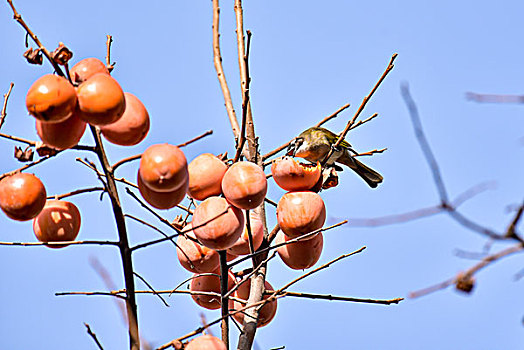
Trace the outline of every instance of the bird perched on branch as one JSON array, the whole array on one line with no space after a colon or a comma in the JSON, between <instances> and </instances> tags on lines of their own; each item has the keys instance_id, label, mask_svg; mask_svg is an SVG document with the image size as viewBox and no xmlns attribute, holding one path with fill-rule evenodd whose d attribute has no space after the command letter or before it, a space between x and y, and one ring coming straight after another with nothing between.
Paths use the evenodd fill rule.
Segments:
<instances>
[{"instance_id":1,"label":"bird perched on branch","mask_svg":"<svg viewBox=\"0 0 524 350\"><path fill-rule=\"evenodd\" d=\"M336 134L324 128L318 127L312 127L302 132L299 136L292 140L287 150L287 155L300 157L312 162L323 162L323 164L330 166L335 166L334 162L346 165L360 176L370 187L375 188L383 181L383 177L379 173L365 165L350 154L357 154L348 142L344 140L338 146L332 153L327 161L324 159L329 153L332 147L339 138Z\"/></svg>"}]
</instances>

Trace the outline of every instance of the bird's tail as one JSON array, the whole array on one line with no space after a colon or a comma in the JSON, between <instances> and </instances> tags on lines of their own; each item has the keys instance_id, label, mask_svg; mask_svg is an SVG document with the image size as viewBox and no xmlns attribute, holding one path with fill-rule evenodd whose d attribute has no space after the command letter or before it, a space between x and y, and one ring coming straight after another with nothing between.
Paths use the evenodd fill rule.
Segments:
<instances>
[{"instance_id":1,"label":"bird's tail","mask_svg":"<svg viewBox=\"0 0 524 350\"><path fill-rule=\"evenodd\" d=\"M346 153L342 156L337 159L338 162L347 166L357 173L370 187L375 188L383 181L383 177L377 172L364 164L355 158Z\"/></svg>"}]
</instances>

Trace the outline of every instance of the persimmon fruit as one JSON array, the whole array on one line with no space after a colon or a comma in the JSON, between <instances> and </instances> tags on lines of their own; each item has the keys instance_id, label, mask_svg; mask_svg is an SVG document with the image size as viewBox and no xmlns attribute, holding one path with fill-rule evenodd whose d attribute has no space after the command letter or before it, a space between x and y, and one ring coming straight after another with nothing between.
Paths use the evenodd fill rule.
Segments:
<instances>
[{"instance_id":1,"label":"persimmon fruit","mask_svg":"<svg viewBox=\"0 0 524 350\"><path fill-rule=\"evenodd\" d=\"M176 146L165 143L163 144L156 144L147 148L142 155L140 163L139 174L144 184L153 191L160 192L171 192L188 183L188 169L186 157L182 151Z\"/></svg>"},{"instance_id":2,"label":"persimmon fruit","mask_svg":"<svg viewBox=\"0 0 524 350\"><path fill-rule=\"evenodd\" d=\"M191 280L190 289L191 292L212 292L220 295L221 291L220 276L220 270L218 269L209 274L195 274ZM220 308L221 304L220 300L220 296L191 294L193 299L199 306L212 310ZM231 272L228 272L228 290L234 286L235 280Z\"/></svg>"},{"instance_id":3,"label":"persimmon fruit","mask_svg":"<svg viewBox=\"0 0 524 350\"><path fill-rule=\"evenodd\" d=\"M283 195L279 201L277 207L277 220L282 231L289 237L294 238L311 232L321 228L325 221L326 215L326 211L324 203L321 197L316 193L308 191L298 191L294 192L289 192Z\"/></svg>"},{"instance_id":4,"label":"persimmon fruit","mask_svg":"<svg viewBox=\"0 0 524 350\"><path fill-rule=\"evenodd\" d=\"M310 268L319 260L323 247L323 237L322 233L318 233L310 239L302 240L279 247L277 251L281 259L286 265L292 269L299 270ZM281 230L276 237L275 243L278 244L289 241L291 238L287 237Z\"/></svg>"},{"instance_id":5,"label":"persimmon fruit","mask_svg":"<svg viewBox=\"0 0 524 350\"><path fill-rule=\"evenodd\" d=\"M33 220L33 230L37 239L42 242L49 242L72 241L76 238L79 232L81 223L81 217L78 208L71 202L60 200L48 200L39 215ZM52 248L61 248L67 246L67 244L59 245L47 245Z\"/></svg>"},{"instance_id":6,"label":"persimmon fruit","mask_svg":"<svg viewBox=\"0 0 524 350\"><path fill-rule=\"evenodd\" d=\"M273 178L279 187L287 191L294 191L309 190L316 184L320 177L322 172L320 163L318 161L316 165L308 164L304 164L296 161L291 157L285 156L274 161L271 167L271 171Z\"/></svg>"},{"instance_id":7,"label":"persimmon fruit","mask_svg":"<svg viewBox=\"0 0 524 350\"><path fill-rule=\"evenodd\" d=\"M114 123L123 115L125 108L125 100L124 93L118 82L108 74L102 73L98 73L93 75L82 83L77 89L78 103L78 114L81 119L92 125L104 125Z\"/></svg>"},{"instance_id":8,"label":"persimmon fruit","mask_svg":"<svg viewBox=\"0 0 524 350\"><path fill-rule=\"evenodd\" d=\"M212 154L208 153L205 153L198 156L190 162L188 166L189 178L189 188L188 192L191 197L197 200L203 200L211 196L216 196L222 193L221 185L222 179L227 170L227 167L224 162Z\"/></svg>"},{"instance_id":9,"label":"persimmon fruit","mask_svg":"<svg viewBox=\"0 0 524 350\"><path fill-rule=\"evenodd\" d=\"M43 142L45 144L59 150L69 149L77 145L84 133L86 128L86 123L75 114L72 115L72 116L61 122L53 123L46 123L36 119L36 130L38 135Z\"/></svg>"},{"instance_id":10,"label":"persimmon fruit","mask_svg":"<svg viewBox=\"0 0 524 350\"><path fill-rule=\"evenodd\" d=\"M264 233L262 220L260 218L255 212L251 211L249 215L251 232L252 237L253 241L253 246L254 250L258 249L262 243ZM235 243L229 248L227 250L228 253L238 256L239 255L245 255L250 254L249 238L248 234L247 225L247 221L244 213L244 218L246 221L243 231L241 235Z\"/></svg>"},{"instance_id":11,"label":"persimmon fruit","mask_svg":"<svg viewBox=\"0 0 524 350\"><path fill-rule=\"evenodd\" d=\"M192 224L195 235L202 244L212 249L223 250L232 246L238 239L243 232L245 220L242 211L228 203L224 198L214 196L208 198L197 206L194 210Z\"/></svg>"},{"instance_id":12,"label":"persimmon fruit","mask_svg":"<svg viewBox=\"0 0 524 350\"><path fill-rule=\"evenodd\" d=\"M150 119L147 110L141 101L133 94L125 92L125 109L123 114L116 122L101 126L100 129L102 134L109 142L123 146L131 146L140 143L146 136L150 127Z\"/></svg>"},{"instance_id":13,"label":"persimmon fruit","mask_svg":"<svg viewBox=\"0 0 524 350\"><path fill-rule=\"evenodd\" d=\"M190 238L186 238L182 233L177 239L177 256L181 265L187 270L194 273L200 273L211 272L217 269L220 263L218 252L190 239L192 238L196 240L196 236L192 231L192 225L190 222L182 231Z\"/></svg>"},{"instance_id":14,"label":"persimmon fruit","mask_svg":"<svg viewBox=\"0 0 524 350\"><path fill-rule=\"evenodd\" d=\"M245 302L241 302L231 299L229 301L229 309L239 310L243 309L247 304L247 302L250 292L251 284L251 280L247 280L238 287L233 294L235 298L241 299L247 301ZM275 299L265 304L262 308L259 309L259 316L257 322L257 328L263 327L270 323L276 314L277 308L277 300ZM248 309L232 314L236 321L242 324L244 319L244 314ZM265 290L268 292L273 292L274 290L270 283L267 281L265 281ZM262 298L265 300L269 298L269 295L266 295Z\"/></svg>"},{"instance_id":15,"label":"persimmon fruit","mask_svg":"<svg viewBox=\"0 0 524 350\"><path fill-rule=\"evenodd\" d=\"M169 192L158 192L151 189L145 185L141 178L139 172L137 175L137 183L140 193L147 203L158 209L169 209L174 207L180 203L184 198L186 194L187 190L188 183L187 178L181 187Z\"/></svg>"},{"instance_id":16,"label":"persimmon fruit","mask_svg":"<svg viewBox=\"0 0 524 350\"><path fill-rule=\"evenodd\" d=\"M193 338L185 347L185 350L227 350L226 346L222 340L218 338L208 334Z\"/></svg>"},{"instance_id":17,"label":"persimmon fruit","mask_svg":"<svg viewBox=\"0 0 524 350\"><path fill-rule=\"evenodd\" d=\"M227 170L222 180L222 191L227 200L238 208L245 209L254 209L263 202L267 191L267 182L266 177L263 171L259 166L252 162L242 161L234 164Z\"/></svg>"},{"instance_id":18,"label":"persimmon fruit","mask_svg":"<svg viewBox=\"0 0 524 350\"><path fill-rule=\"evenodd\" d=\"M100 73L109 75L109 71L105 64L100 60L96 58L86 58L76 63L70 70L70 75L73 82L77 83L81 83L88 79L95 74Z\"/></svg>"},{"instance_id":19,"label":"persimmon fruit","mask_svg":"<svg viewBox=\"0 0 524 350\"><path fill-rule=\"evenodd\" d=\"M39 214L44 207L46 200L46 191L44 186L40 179L33 174L25 173L17 173L6 177L0 181L0 207L9 218L19 221L24 221L31 220Z\"/></svg>"},{"instance_id":20,"label":"persimmon fruit","mask_svg":"<svg viewBox=\"0 0 524 350\"><path fill-rule=\"evenodd\" d=\"M77 97L74 86L65 78L51 74L47 74L36 80L29 89L26 98L26 106L29 113L39 120L52 123L64 121L72 115L77 105Z\"/></svg>"}]
</instances>

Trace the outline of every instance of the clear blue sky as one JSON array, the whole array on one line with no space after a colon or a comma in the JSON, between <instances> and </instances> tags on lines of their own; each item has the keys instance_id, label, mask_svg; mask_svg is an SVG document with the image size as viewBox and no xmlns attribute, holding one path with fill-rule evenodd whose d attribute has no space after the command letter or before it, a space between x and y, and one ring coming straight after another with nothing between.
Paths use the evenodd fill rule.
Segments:
<instances>
[{"instance_id":1,"label":"clear blue sky","mask_svg":"<svg viewBox=\"0 0 524 350\"><path fill-rule=\"evenodd\" d=\"M381 74L393 52L399 53L395 68L368 105L362 116L377 112L381 117L348 135L353 146L360 151L388 147L388 151L365 161L384 175L384 184L372 191L349 171L342 172L340 187L323 193L330 220L388 215L436 204L438 200L431 176L418 148L399 89L401 82L408 81L451 198L477 183L494 180L498 187L467 202L462 209L466 215L491 228L502 230L512 218L506 207L520 203L523 192L523 105L479 104L465 100L466 91L523 94L522 16L524 3L520 1L330 1L311 3L268 0L244 3L245 27L253 32L251 56L251 102L263 154L276 147L350 101L353 108L326 126L339 132ZM125 90L136 94L146 105L153 121L147 141L132 148L107 146L111 161L143 151L148 145L161 142L180 143L212 128L214 135L184 149L189 160L204 152L232 152L234 143L211 59L211 1L101 1L81 2L52 0L48 1L15 1L18 10L50 50L62 41L74 51L73 62L86 57L105 58L105 34L114 35L113 58L117 63L114 74ZM277 316L271 324L257 333L258 348L264 350L285 345L287 349L327 348L332 349L520 349L524 340L522 282L512 279L522 267L522 256L513 256L479 273L474 293L467 297L450 289L416 300L406 300L396 307L290 299L281 299ZM115 248L85 246L54 250L43 247L0 247L0 348L5 349L96 349L82 323L89 323L107 350L127 348L127 331L113 300L106 297L54 297L56 291L103 291L105 287L88 262L93 255L109 270L117 285L122 286L120 259ZM455 250L481 251L487 239L460 226L447 217L437 216L405 224L376 228L342 228L325 234L325 247L320 264L365 245L366 251L294 286L293 291L376 298L404 297L412 291L448 278L476 262L455 257ZM12 80L16 84L9 103L7 122L1 131L32 139L36 138L33 119L27 115L24 102L26 91L36 78L51 71L50 65L30 66L23 60L25 34L5 1L0 6L0 36L3 54L0 59L0 89L4 94ZM138 296L141 335L156 346L197 328L201 309L187 296L170 297L168 309L154 296ZM135 269L158 289L170 289L190 275L176 261L176 252L169 243L135 253ZM70 152L33 169L45 183L49 194L64 193L76 188L98 185L94 174L73 159L86 154ZM108 199L99 202L97 195L82 195L71 199L82 211L83 225L78 239L117 239ZM238 111L240 106L233 9L233 1L221 1L222 59ZM31 224L14 222L1 215L1 241L34 241ZM300 275L272 261L267 278L276 288ZM13 143L0 141L0 173L21 166L11 158ZM141 242L157 238L157 233L129 222L130 241ZM125 210L157 223L121 190ZM119 175L135 179L137 163L120 168ZM276 201L284 192L273 185L268 195ZM219 316L217 312L205 312L209 321ZM171 219L177 213L170 210L162 214ZM275 222L274 211L269 208L270 224ZM81 142L92 143L89 134ZM493 252L505 245L495 244Z\"/></svg>"}]
</instances>

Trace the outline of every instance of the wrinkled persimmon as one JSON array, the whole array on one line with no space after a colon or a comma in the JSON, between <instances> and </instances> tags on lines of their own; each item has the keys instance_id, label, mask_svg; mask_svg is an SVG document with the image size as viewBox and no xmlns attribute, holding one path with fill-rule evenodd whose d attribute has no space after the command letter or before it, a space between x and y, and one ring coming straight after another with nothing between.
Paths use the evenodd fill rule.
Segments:
<instances>
[{"instance_id":1,"label":"wrinkled persimmon","mask_svg":"<svg viewBox=\"0 0 524 350\"><path fill-rule=\"evenodd\" d=\"M274 160L271 167L271 171L273 178L279 187L287 191L298 191L311 189L318 181L321 175L321 166L317 161L317 165L299 163L292 158L287 156Z\"/></svg>"},{"instance_id":2,"label":"wrinkled persimmon","mask_svg":"<svg viewBox=\"0 0 524 350\"><path fill-rule=\"evenodd\" d=\"M227 348L223 341L218 338L208 334L193 338L185 347L184 350L226 350Z\"/></svg>"},{"instance_id":3,"label":"wrinkled persimmon","mask_svg":"<svg viewBox=\"0 0 524 350\"><path fill-rule=\"evenodd\" d=\"M87 58L80 61L73 66L70 70L70 75L73 82L77 83L81 83L88 79L95 74L99 73L103 73L109 75L109 71L104 63L100 60L96 58Z\"/></svg>"},{"instance_id":4,"label":"wrinkled persimmon","mask_svg":"<svg viewBox=\"0 0 524 350\"><path fill-rule=\"evenodd\" d=\"M118 82L108 74L102 73L97 73L92 76L81 84L77 89L78 103L78 107L77 111L80 118L92 125L104 125L114 123L123 115L125 108L125 100L124 93Z\"/></svg>"},{"instance_id":5,"label":"wrinkled persimmon","mask_svg":"<svg viewBox=\"0 0 524 350\"><path fill-rule=\"evenodd\" d=\"M141 157L139 172L141 179L146 186L152 190L158 192L171 192L188 183L188 169L186 157L182 151L176 146L165 143L163 144L156 144L149 147L145 150Z\"/></svg>"},{"instance_id":6,"label":"wrinkled persimmon","mask_svg":"<svg viewBox=\"0 0 524 350\"><path fill-rule=\"evenodd\" d=\"M212 249L223 250L232 246L239 238L243 231L245 222L243 214L241 210L231 205L224 198L212 196L208 198L196 207L194 211L192 223L194 232L198 240L204 245Z\"/></svg>"},{"instance_id":7,"label":"wrinkled persimmon","mask_svg":"<svg viewBox=\"0 0 524 350\"><path fill-rule=\"evenodd\" d=\"M280 257L285 264L292 269L299 270L310 268L319 260L323 247L323 237L322 233L318 233L310 239L304 240L300 240L296 242L281 246L277 250ZM292 238L287 237L281 230L276 237L275 244L283 243L288 241Z\"/></svg>"},{"instance_id":8,"label":"wrinkled persimmon","mask_svg":"<svg viewBox=\"0 0 524 350\"><path fill-rule=\"evenodd\" d=\"M148 112L142 102L133 94L125 92L125 109L123 114L116 122L101 126L100 129L103 136L110 142L118 145L127 146L135 145L141 142L146 136L150 127L150 121Z\"/></svg>"},{"instance_id":9,"label":"wrinkled persimmon","mask_svg":"<svg viewBox=\"0 0 524 350\"><path fill-rule=\"evenodd\" d=\"M251 162L244 161L233 164L227 171L222 180L222 191L227 200L232 204L241 209L254 209L263 202L267 191L267 182L266 177L261 167Z\"/></svg>"},{"instance_id":10,"label":"wrinkled persimmon","mask_svg":"<svg viewBox=\"0 0 524 350\"><path fill-rule=\"evenodd\" d=\"M39 120L52 123L64 121L72 115L77 105L77 96L74 88L67 79L53 74L47 74L35 81L28 91L26 98L26 106L29 113Z\"/></svg>"},{"instance_id":11,"label":"wrinkled persimmon","mask_svg":"<svg viewBox=\"0 0 524 350\"><path fill-rule=\"evenodd\" d=\"M247 302L250 293L251 285L251 280L242 283L238 288L233 294L233 296L239 299L245 300L246 302L241 302L231 299L229 301L229 309L239 310L244 309L247 304ZM263 327L270 323L276 314L277 308L277 298L265 304L262 308L259 309L259 314L257 322L257 328ZM244 315L247 310L245 310L232 314L236 321L242 324L244 319ZM265 281L265 291L270 293L274 291L273 287L271 285L268 281ZM264 295L264 300L268 299L270 295Z\"/></svg>"},{"instance_id":12,"label":"wrinkled persimmon","mask_svg":"<svg viewBox=\"0 0 524 350\"><path fill-rule=\"evenodd\" d=\"M0 207L9 218L20 221L25 221L30 220L37 216L44 207L46 200L46 190L39 178L32 174L24 173L19 173L6 177L0 181Z\"/></svg>"},{"instance_id":13,"label":"wrinkled persimmon","mask_svg":"<svg viewBox=\"0 0 524 350\"><path fill-rule=\"evenodd\" d=\"M48 200L43 209L33 222L33 230L37 239L42 242L50 242L73 241L77 236L79 232L81 223L81 217L78 208L71 202L60 200ZM47 245L52 248L61 248L67 246L67 244L59 245Z\"/></svg>"},{"instance_id":14,"label":"wrinkled persimmon","mask_svg":"<svg viewBox=\"0 0 524 350\"><path fill-rule=\"evenodd\" d=\"M149 204L158 209L169 209L174 207L180 203L185 197L187 190L188 183L187 179L181 187L169 192L158 192L151 189L145 185L138 172L137 177L137 183L139 191L142 196Z\"/></svg>"},{"instance_id":15,"label":"wrinkled persimmon","mask_svg":"<svg viewBox=\"0 0 524 350\"><path fill-rule=\"evenodd\" d=\"M191 197L197 200L203 200L211 196L216 196L222 193L221 185L222 179L227 170L227 165L217 157L209 153L205 153L198 156L190 162L188 166L189 178L189 188L188 192Z\"/></svg>"},{"instance_id":16,"label":"wrinkled persimmon","mask_svg":"<svg viewBox=\"0 0 524 350\"><path fill-rule=\"evenodd\" d=\"M303 235L321 228L325 221L326 215L326 211L324 203L321 197L316 193L308 191L298 191L296 192L289 192L283 195L277 205L277 220L282 231L289 237L294 238Z\"/></svg>"},{"instance_id":17,"label":"wrinkled persimmon","mask_svg":"<svg viewBox=\"0 0 524 350\"><path fill-rule=\"evenodd\" d=\"M182 233L177 239L177 256L181 265L187 270L191 272L198 273L212 272L218 268L220 263L219 259L219 255L217 251L204 246L199 243L192 240L190 238L197 239L192 230L192 224L190 223L182 230L189 238L186 238Z\"/></svg>"},{"instance_id":18,"label":"wrinkled persimmon","mask_svg":"<svg viewBox=\"0 0 524 350\"><path fill-rule=\"evenodd\" d=\"M86 123L75 114L72 115L72 116L61 122L55 123L46 123L36 119L36 127L37 133L44 144L60 150L68 149L76 146L84 134L86 127Z\"/></svg>"}]
</instances>

